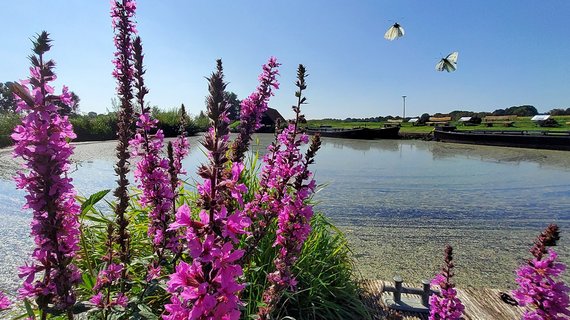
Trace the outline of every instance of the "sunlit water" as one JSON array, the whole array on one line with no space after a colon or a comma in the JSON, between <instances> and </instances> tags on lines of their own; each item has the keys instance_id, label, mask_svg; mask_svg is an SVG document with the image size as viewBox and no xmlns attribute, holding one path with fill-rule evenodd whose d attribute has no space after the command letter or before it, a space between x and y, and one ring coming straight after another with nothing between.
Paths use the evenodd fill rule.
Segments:
<instances>
[{"instance_id":1,"label":"sunlit water","mask_svg":"<svg viewBox=\"0 0 570 320\"><path fill-rule=\"evenodd\" d=\"M318 183L324 185L315 197L318 202L317 209L329 217L347 234L357 262L357 268L365 278L389 279L396 274L403 275L406 281L415 282L433 276L441 263L443 248L449 242L456 251L457 281L461 286L513 287L513 270L526 258L533 239L550 222L558 223L562 229L562 241L557 249L563 262L570 263L570 251L567 240L570 226L570 153L566 152L461 145L409 140L397 141L388 140L362 141L325 138L313 169ZM0 246L0 290L14 291L18 284L17 267L25 262L32 248L32 241L29 236L30 213L22 210L24 192L16 190L11 178L19 164L11 159L9 150L0 150ZM100 190L115 188L113 165L115 142L77 143L72 176L79 194L85 196ZM205 158L199 147L198 138L193 136L190 156L183 162L191 181L196 178L195 169ZM259 146L255 147L262 152L273 136L259 135Z\"/></svg>"}]
</instances>

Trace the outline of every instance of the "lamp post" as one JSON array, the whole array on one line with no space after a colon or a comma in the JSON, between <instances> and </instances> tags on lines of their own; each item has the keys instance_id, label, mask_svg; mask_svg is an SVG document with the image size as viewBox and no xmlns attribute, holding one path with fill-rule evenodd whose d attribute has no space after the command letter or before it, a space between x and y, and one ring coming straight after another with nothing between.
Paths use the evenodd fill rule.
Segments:
<instances>
[{"instance_id":1,"label":"lamp post","mask_svg":"<svg viewBox=\"0 0 570 320\"><path fill-rule=\"evenodd\" d=\"M408 96L404 95L402 96L403 100L403 114L402 121L406 120L405 119L405 113L406 101L406 97Z\"/></svg>"}]
</instances>

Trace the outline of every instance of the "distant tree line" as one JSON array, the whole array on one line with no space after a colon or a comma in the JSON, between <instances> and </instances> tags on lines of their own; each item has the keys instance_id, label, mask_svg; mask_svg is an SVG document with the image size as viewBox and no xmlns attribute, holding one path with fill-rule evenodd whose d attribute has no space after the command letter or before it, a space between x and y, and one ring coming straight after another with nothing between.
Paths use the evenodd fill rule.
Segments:
<instances>
[{"instance_id":1,"label":"distant tree line","mask_svg":"<svg viewBox=\"0 0 570 320\"><path fill-rule=\"evenodd\" d=\"M531 105L524 105L520 106L514 106L509 108L503 109L498 109L493 112L492 115L500 116L503 115L507 115L528 116L533 116L539 114L538 110L533 106Z\"/></svg>"},{"instance_id":2,"label":"distant tree line","mask_svg":"<svg viewBox=\"0 0 570 320\"><path fill-rule=\"evenodd\" d=\"M550 110L549 114L553 116L570 115L570 108L562 109L564 108L557 108Z\"/></svg>"},{"instance_id":3,"label":"distant tree line","mask_svg":"<svg viewBox=\"0 0 570 320\"><path fill-rule=\"evenodd\" d=\"M69 118L78 137L75 141L87 141L110 140L116 138L117 128L117 112L109 112L106 114L98 114L94 112L90 112L86 115L73 114ZM159 120L158 129L161 129L166 137L176 137L180 132L180 126L182 115L181 108L172 108L167 110L163 110L155 106L151 108L153 118ZM188 135L193 135L200 131L204 131L208 125L208 119L202 111L199 115L193 118L187 115L184 116L185 120L184 132Z\"/></svg>"},{"instance_id":4,"label":"distant tree line","mask_svg":"<svg viewBox=\"0 0 570 320\"><path fill-rule=\"evenodd\" d=\"M116 101L112 100L112 111L102 114L98 114L95 112L89 112L83 115L79 111L79 105L80 99L78 95L71 91L74 103L69 107L61 104L59 110L60 114L69 116L71 122L77 135L76 141L87 141L110 140L116 138L117 126L117 113L118 107ZM15 126L20 123L20 116L16 111L16 103L10 82L0 82L0 147L11 145L12 142L10 136ZM159 121L158 128L163 130L166 137L173 137L179 134L180 127L181 111L177 108L172 108L167 110L163 110L156 106L151 108L153 117ZM186 125L184 129L187 135L193 135L198 132L205 131L209 125L209 119L202 110L197 116L191 117L186 114L185 121ZM232 123L239 120L241 99L233 92L229 91L223 93L230 106L228 117Z\"/></svg>"},{"instance_id":5,"label":"distant tree line","mask_svg":"<svg viewBox=\"0 0 570 320\"><path fill-rule=\"evenodd\" d=\"M420 122L423 120L427 121L430 116L435 117L450 117L455 121L462 117L472 117L477 119L481 119L487 116L493 115L494 116L508 115L527 116L533 116L539 114L538 110L533 105L523 105L519 106L514 106L504 109L497 109L492 112L476 111L455 110L448 113L436 113L432 115L425 113L420 116ZM321 120L330 120L348 122L384 122L390 119L403 119L399 116L393 116L389 115L387 116L382 116L362 118L356 118L350 117L343 119L326 118ZM554 116L565 115L570 115L570 108L555 108L546 113ZM406 117L406 119L414 118L416 117Z\"/></svg>"}]
</instances>

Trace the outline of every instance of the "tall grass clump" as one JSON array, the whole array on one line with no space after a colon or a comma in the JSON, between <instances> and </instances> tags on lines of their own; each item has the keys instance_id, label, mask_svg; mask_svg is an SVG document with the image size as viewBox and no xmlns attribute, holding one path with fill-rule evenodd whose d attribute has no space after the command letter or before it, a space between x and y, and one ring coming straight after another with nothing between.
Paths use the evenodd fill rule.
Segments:
<instances>
[{"instance_id":1,"label":"tall grass clump","mask_svg":"<svg viewBox=\"0 0 570 320\"><path fill-rule=\"evenodd\" d=\"M289 291L284 294L274 315L277 319L288 316L298 319L366 319L370 317L367 311L358 296L359 289L354 281L358 276L354 273L354 264L347 241L343 233L339 230L321 213L316 213L311 221L312 231L305 243L299 259L294 266L294 272L297 276L297 292Z\"/></svg>"}]
</instances>

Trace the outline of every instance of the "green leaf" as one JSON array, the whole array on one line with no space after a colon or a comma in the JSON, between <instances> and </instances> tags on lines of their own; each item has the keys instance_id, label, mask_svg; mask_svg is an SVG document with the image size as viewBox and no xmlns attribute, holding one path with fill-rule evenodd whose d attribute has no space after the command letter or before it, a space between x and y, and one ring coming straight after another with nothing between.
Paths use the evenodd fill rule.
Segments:
<instances>
[{"instance_id":1,"label":"green leaf","mask_svg":"<svg viewBox=\"0 0 570 320\"><path fill-rule=\"evenodd\" d=\"M106 189L95 193L90 196L86 201L82 203L81 208L81 216L85 216L88 211L92 210L93 206L107 195L110 191L110 189Z\"/></svg>"},{"instance_id":2,"label":"green leaf","mask_svg":"<svg viewBox=\"0 0 570 320\"><path fill-rule=\"evenodd\" d=\"M119 320L124 316L124 312L113 312L109 314L108 319L109 320Z\"/></svg>"},{"instance_id":3,"label":"green leaf","mask_svg":"<svg viewBox=\"0 0 570 320\"><path fill-rule=\"evenodd\" d=\"M29 318L35 319L35 315L32 307L31 304L28 299L24 299L24 303L27 314Z\"/></svg>"},{"instance_id":4,"label":"green leaf","mask_svg":"<svg viewBox=\"0 0 570 320\"><path fill-rule=\"evenodd\" d=\"M100 217L99 217L92 215L86 215L81 218L91 221L101 223L105 225L111 221L111 220Z\"/></svg>"},{"instance_id":5,"label":"green leaf","mask_svg":"<svg viewBox=\"0 0 570 320\"><path fill-rule=\"evenodd\" d=\"M159 319L157 315L156 316L148 306L143 304L139 304L138 307L140 316L141 316L149 320L157 320Z\"/></svg>"},{"instance_id":6,"label":"green leaf","mask_svg":"<svg viewBox=\"0 0 570 320\"><path fill-rule=\"evenodd\" d=\"M27 312L26 313L19 315L14 318L11 319L13 320L27 319L31 319L30 318Z\"/></svg>"},{"instance_id":7,"label":"green leaf","mask_svg":"<svg viewBox=\"0 0 570 320\"><path fill-rule=\"evenodd\" d=\"M95 284L94 278L88 273L84 273L82 274L83 286L88 290L92 290Z\"/></svg>"}]
</instances>

